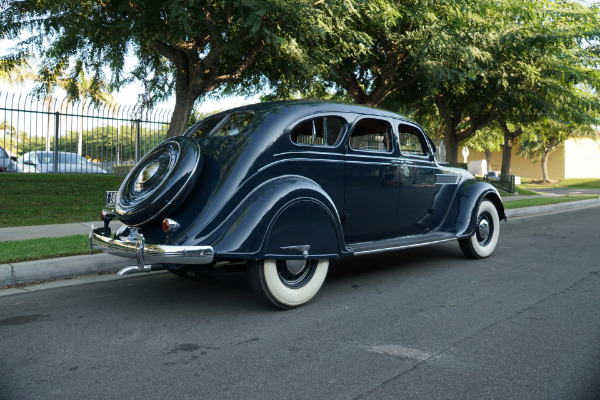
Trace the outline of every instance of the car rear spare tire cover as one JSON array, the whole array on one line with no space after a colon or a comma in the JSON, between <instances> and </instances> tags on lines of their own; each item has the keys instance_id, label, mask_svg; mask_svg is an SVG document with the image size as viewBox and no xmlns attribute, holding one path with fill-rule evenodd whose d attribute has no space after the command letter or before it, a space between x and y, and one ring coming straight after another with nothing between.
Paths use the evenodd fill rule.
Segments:
<instances>
[{"instance_id":1,"label":"car rear spare tire cover","mask_svg":"<svg viewBox=\"0 0 600 400\"><path fill-rule=\"evenodd\" d=\"M176 209L187 196L195 184L200 174L203 159L199 143L191 138L178 136L166 140L153 149L132 169L123 182L119 190L115 204L115 210L121 222L127 225L139 227L150 223L165 217Z\"/></svg>"}]
</instances>

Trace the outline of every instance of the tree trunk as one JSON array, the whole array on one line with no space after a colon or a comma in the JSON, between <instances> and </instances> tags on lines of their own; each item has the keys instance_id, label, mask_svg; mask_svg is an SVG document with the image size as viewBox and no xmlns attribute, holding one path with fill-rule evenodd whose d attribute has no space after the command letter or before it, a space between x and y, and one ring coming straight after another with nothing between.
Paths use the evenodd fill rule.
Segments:
<instances>
[{"instance_id":1,"label":"tree trunk","mask_svg":"<svg viewBox=\"0 0 600 400\"><path fill-rule=\"evenodd\" d=\"M549 178L548 174L547 165L548 158L551 151L552 150L544 149L541 162L542 168L542 169L543 182L549 182Z\"/></svg>"},{"instance_id":2,"label":"tree trunk","mask_svg":"<svg viewBox=\"0 0 600 400\"><path fill-rule=\"evenodd\" d=\"M170 124L166 137L169 138L183 134L187 128L195 100L192 95L184 94L177 92L175 105Z\"/></svg>"},{"instance_id":3,"label":"tree trunk","mask_svg":"<svg viewBox=\"0 0 600 400\"><path fill-rule=\"evenodd\" d=\"M504 143L502 147L502 159L501 172L501 176L506 176L510 175L510 170L512 154L512 149L514 142L512 138L505 136Z\"/></svg>"},{"instance_id":4,"label":"tree trunk","mask_svg":"<svg viewBox=\"0 0 600 400\"><path fill-rule=\"evenodd\" d=\"M179 68L176 77L176 98L174 110L171 118L171 122L165 138L169 138L183 134L187 128L188 124L195 101L198 96L192 86L192 81L191 76L192 72L189 68Z\"/></svg>"},{"instance_id":5,"label":"tree trunk","mask_svg":"<svg viewBox=\"0 0 600 400\"><path fill-rule=\"evenodd\" d=\"M503 151L501 171L501 176L508 177L510 174L511 168L512 148L514 144L516 138L520 136L522 132L522 128L518 128L516 131L511 132L504 120L497 119L499 126L503 133L504 137Z\"/></svg>"},{"instance_id":6,"label":"tree trunk","mask_svg":"<svg viewBox=\"0 0 600 400\"><path fill-rule=\"evenodd\" d=\"M485 148L484 150L486 162L486 167L487 171L486 172L490 170L491 168L491 164L492 152L489 148Z\"/></svg>"},{"instance_id":7,"label":"tree trunk","mask_svg":"<svg viewBox=\"0 0 600 400\"><path fill-rule=\"evenodd\" d=\"M452 166L457 166L458 160L458 150L459 144L453 128L453 127L447 125L444 136L444 140L446 147L446 161Z\"/></svg>"}]
</instances>

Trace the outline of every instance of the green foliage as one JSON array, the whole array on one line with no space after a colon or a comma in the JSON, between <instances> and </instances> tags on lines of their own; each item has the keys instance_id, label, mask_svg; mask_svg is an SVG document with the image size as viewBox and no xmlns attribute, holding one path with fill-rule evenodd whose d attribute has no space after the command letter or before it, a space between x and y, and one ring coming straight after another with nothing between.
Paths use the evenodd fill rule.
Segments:
<instances>
[{"instance_id":1,"label":"green foliage","mask_svg":"<svg viewBox=\"0 0 600 400\"><path fill-rule=\"evenodd\" d=\"M511 126L518 132L543 119L589 126L598 123L600 76L600 19L599 8L568 0L517 1L513 0L390 0L262 1L234 0L110 1L76 0L23 0L8 3L0 16L0 36L14 39L24 32L32 33L1 61L10 66L32 51L42 55L42 78L47 88L61 79L61 71L69 70L69 92L77 93L83 82L81 71L91 71L89 90L93 97L101 91L106 67L111 71L110 88L120 87L136 77L147 87L141 103L147 106L176 92L176 104L168 136L181 133L188 121L196 98L221 91L224 96L233 92L247 94L268 90L265 99L308 97L339 99L403 111L422 123L437 138L444 137L450 163L457 161L459 143L472 137L495 120ZM135 54L139 61L131 75L125 75L125 55ZM485 130L476 142L495 141L494 130Z\"/></svg>"},{"instance_id":2,"label":"green foliage","mask_svg":"<svg viewBox=\"0 0 600 400\"><path fill-rule=\"evenodd\" d=\"M40 77L44 84L40 90L47 92L61 77L62 71L70 70L68 92L75 93L82 82L80 71L86 70L91 72L91 95L98 94L105 79L105 67L111 70L110 88L120 88L134 78L143 81L146 90L140 103L149 107L157 101L164 100L175 92L176 102L168 137L179 133L185 128L195 101L199 96L212 92L226 83L241 80L244 72L251 64L262 57L265 64L272 55L299 55L295 37L312 36L328 26L320 22L315 5L310 0L268 1L229 0L214 1L198 0L137 0L131 1L111 0L100 2L92 0L22 0L9 3L0 15L0 31L6 38L17 39L24 33L30 35L17 46L17 51L32 50L41 55L42 61ZM128 54L135 54L138 62L130 76L126 74L125 61Z\"/></svg>"},{"instance_id":3,"label":"green foliage","mask_svg":"<svg viewBox=\"0 0 600 400\"><path fill-rule=\"evenodd\" d=\"M490 124L477 132L467 140L462 143L464 145L478 152L491 153L499 151L502 148L503 138L502 132L494 124Z\"/></svg>"}]
</instances>

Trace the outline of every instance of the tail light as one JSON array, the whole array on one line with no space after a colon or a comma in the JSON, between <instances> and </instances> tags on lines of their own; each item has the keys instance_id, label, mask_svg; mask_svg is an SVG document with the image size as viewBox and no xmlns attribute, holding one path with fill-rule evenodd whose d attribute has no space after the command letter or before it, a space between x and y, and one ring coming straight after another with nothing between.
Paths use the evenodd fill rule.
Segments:
<instances>
[{"instance_id":1,"label":"tail light","mask_svg":"<svg viewBox=\"0 0 600 400\"><path fill-rule=\"evenodd\" d=\"M169 218L165 218L162 222L162 229L165 233L172 232L176 230L180 227L180 224L174 220L173 220Z\"/></svg>"}]
</instances>

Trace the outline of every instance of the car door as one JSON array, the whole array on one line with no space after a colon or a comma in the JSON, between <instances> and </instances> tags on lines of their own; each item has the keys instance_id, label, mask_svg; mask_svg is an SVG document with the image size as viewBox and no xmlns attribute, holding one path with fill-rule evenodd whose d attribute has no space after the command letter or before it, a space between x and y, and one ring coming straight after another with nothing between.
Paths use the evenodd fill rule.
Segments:
<instances>
[{"instance_id":1,"label":"car door","mask_svg":"<svg viewBox=\"0 0 600 400\"><path fill-rule=\"evenodd\" d=\"M342 216L344 235L346 242L360 242L384 239L395 236L396 224L396 205L398 190L397 170L398 166L398 149L394 142L393 130L391 120L384 118L369 117L361 117L354 123L346 145L345 167L346 171L344 202L344 212Z\"/></svg>"},{"instance_id":2,"label":"car door","mask_svg":"<svg viewBox=\"0 0 600 400\"><path fill-rule=\"evenodd\" d=\"M397 227L397 236L406 236L424 233L432 228L430 222L431 217L434 212L433 207L436 186L435 185L437 166L424 133L415 125L402 121L396 121L395 127L399 149L399 167L398 174L400 182L398 186L398 200L396 205Z\"/></svg>"}]
</instances>

